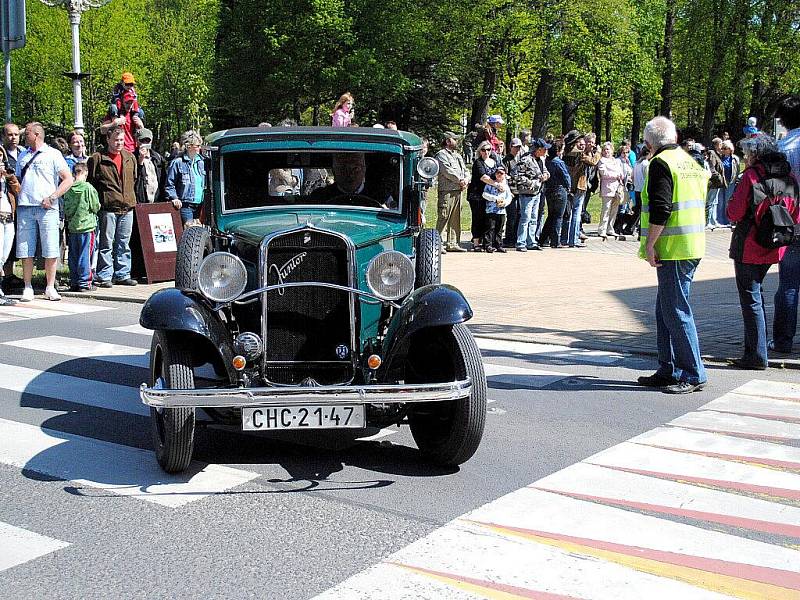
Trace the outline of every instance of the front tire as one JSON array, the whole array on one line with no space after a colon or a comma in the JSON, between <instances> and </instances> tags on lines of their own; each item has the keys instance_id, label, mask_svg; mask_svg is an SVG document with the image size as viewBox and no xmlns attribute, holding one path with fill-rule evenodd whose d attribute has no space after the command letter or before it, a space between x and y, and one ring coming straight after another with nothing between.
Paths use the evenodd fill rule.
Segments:
<instances>
[{"instance_id":1,"label":"front tire","mask_svg":"<svg viewBox=\"0 0 800 600\"><path fill-rule=\"evenodd\" d=\"M166 473L178 473L184 471L189 465L192 458L195 428L195 408L159 408L151 407L151 430L154 449L159 464ZM161 386L170 389L191 389L195 387L190 353L187 348L176 342L161 331L155 331L151 347L151 387Z\"/></svg>"},{"instance_id":2,"label":"front tire","mask_svg":"<svg viewBox=\"0 0 800 600\"><path fill-rule=\"evenodd\" d=\"M416 404L408 416L412 435L422 454L437 464L451 466L462 464L474 455L482 439L487 409L487 385L480 353L472 335L464 324L456 324L450 330L425 339L418 347L422 352L415 356L414 382L439 382L470 378L472 385L469 397L451 401ZM443 356L452 356L452 371L443 378L440 370L438 378L434 370L441 369Z\"/></svg>"}]
</instances>

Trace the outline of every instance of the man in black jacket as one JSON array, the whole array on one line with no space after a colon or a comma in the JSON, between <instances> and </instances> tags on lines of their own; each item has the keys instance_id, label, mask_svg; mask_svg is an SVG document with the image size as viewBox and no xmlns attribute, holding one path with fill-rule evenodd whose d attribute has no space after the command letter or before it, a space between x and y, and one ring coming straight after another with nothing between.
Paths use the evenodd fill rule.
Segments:
<instances>
[{"instance_id":1,"label":"man in black jacket","mask_svg":"<svg viewBox=\"0 0 800 600\"><path fill-rule=\"evenodd\" d=\"M166 175L166 167L164 159L159 153L152 148L153 133L150 129L142 128L136 131L137 148L135 154L139 167L135 187L136 203L150 203L163 200L163 193Z\"/></svg>"}]
</instances>

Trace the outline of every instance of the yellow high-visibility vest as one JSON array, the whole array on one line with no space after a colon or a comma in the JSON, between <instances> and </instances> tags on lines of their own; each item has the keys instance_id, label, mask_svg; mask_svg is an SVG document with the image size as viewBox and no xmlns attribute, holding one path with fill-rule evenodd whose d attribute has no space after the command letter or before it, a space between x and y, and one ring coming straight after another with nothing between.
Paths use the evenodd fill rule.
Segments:
<instances>
[{"instance_id":1,"label":"yellow high-visibility vest","mask_svg":"<svg viewBox=\"0 0 800 600\"><path fill-rule=\"evenodd\" d=\"M660 260L681 260L703 258L705 251L705 228L706 218L705 211L707 190L710 174L680 147L662 151L656 156L667 164L672 175L673 187L672 212L655 244L656 253ZM649 200L647 192L649 177L649 170L641 193L642 206L641 217L641 240L639 254L640 258L646 258L647 235L649 223Z\"/></svg>"}]
</instances>

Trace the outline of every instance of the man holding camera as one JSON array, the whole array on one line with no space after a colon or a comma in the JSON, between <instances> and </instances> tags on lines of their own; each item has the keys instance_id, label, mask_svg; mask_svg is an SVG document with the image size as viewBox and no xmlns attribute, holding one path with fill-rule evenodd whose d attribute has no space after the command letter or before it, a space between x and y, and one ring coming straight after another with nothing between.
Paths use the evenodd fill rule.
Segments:
<instances>
[{"instance_id":1,"label":"man holding camera","mask_svg":"<svg viewBox=\"0 0 800 600\"><path fill-rule=\"evenodd\" d=\"M152 148L153 132L145 127L136 131L137 148L134 154L138 163L138 174L135 184L136 203L150 203L162 200L166 176L166 171L163 157Z\"/></svg>"}]
</instances>

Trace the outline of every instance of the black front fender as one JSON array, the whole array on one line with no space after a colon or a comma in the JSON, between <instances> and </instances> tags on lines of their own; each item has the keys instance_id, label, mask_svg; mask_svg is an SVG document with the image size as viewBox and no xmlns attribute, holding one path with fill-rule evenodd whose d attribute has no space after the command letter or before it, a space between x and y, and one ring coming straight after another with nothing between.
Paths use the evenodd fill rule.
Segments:
<instances>
[{"instance_id":1,"label":"black front fender","mask_svg":"<svg viewBox=\"0 0 800 600\"><path fill-rule=\"evenodd\" d=\"M383 345L386 370L390 369L395 362L405 358L411 336L420 330L437 327L450 326L462 323L472 318L473 312L468 302L458 289L448 284L433 284L419 288L407 297L390 322Z\"/></svg>"},{"instance_id":2,"label":"black front fender","mask_svg":"<svg viewBox=\"0 0 800 600\"><path fill-rule=\"evenodd\" d=\"M200 336L209 342L216 353L216 359L221 362L232 381L236 381L236 374L231 365L234 354L231 336L226 326L214 312L206 306L178 289L168 288L157 292L150 297L142 308L139 321L141 326L147 329L176 333L183 332Z\"/></svg>"}]
</instances>

